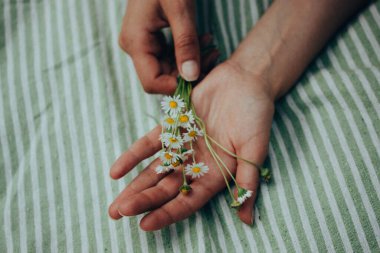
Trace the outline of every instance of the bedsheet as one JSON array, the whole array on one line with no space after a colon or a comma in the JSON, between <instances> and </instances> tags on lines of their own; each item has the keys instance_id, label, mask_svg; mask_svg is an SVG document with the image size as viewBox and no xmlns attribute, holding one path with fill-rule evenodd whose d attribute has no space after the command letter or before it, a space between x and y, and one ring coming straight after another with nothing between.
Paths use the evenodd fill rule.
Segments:
<instances>
[{"instance_id":1,"label":"bedsheet","mask_svg":"<svg viewBox=\"0 0 380 253\"><path fill-rule=\"evenodd\" d=\"M141 88L130 58L118 48L117 39L126 1L76 0L61 1L33 0L19 1L1 0L0 8L0 252L352 252L380 252L380 3L373 2L338 33L310 66L292 90L276 104L276 112L272 128L267 164L273 172L273 182L261 186L256 208L257 219L253 227L242 224L228 205L230 195L224 190L190 218L156 232L144 232L137 227L141 216L114 221L109 218L107 212L108 205L126 185L149 161L144 161L142 165L125 178L117 182L110 179L108 172L110 165L136 139L156 125L149 115L159 114L159 96L146 95ZM198 2L199 30L212 32L224 60L269 6L269 1L247 1L210 0Z\"/></svg>"}]
</instances>

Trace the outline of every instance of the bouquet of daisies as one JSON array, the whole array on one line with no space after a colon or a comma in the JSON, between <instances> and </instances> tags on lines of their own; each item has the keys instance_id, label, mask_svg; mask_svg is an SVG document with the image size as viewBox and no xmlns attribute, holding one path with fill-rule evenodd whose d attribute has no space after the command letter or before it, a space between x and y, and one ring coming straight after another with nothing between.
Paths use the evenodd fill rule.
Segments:
<instances>
[{"instance_id":1,"label":"bouquet of daisies","mask_svg":"<svg viewBox=\"0 0 380 253\"><path fill-rule=\"evenodd\" d=\"M192 84L179 77L177 88L173 96L165 96L161 103L162 110L165 114L161 120L162 128L162 132L160 136L162 147L160 154L161 165L156 168L156 173L165 173L182 167L186 161L186 165L182 171L183 175L183 184L179 190L182 194L187 194L191 191L191 187L187 182L186 175L190 176L194 179L202 176L209 171L208 166L202 162L196 161L193 146L197 139L203 137L207 147L225 180L226 185L233 200L230 207L239 207L252 195L252 191L243 188L239 186L229 169L211 145L213 143L229 155L247 162L260 169L260 174L264 181L268 182L270 178L269 170L265 168L261 168L255 164L238 156L225 148L210 136L206 133L206 127L203 121L196 114L190 97L192 89ZM237 198L234 197L225 173L227 171L237 188ZM188 162L189 158L192 161Z\"/></svg>"}]
</instances>

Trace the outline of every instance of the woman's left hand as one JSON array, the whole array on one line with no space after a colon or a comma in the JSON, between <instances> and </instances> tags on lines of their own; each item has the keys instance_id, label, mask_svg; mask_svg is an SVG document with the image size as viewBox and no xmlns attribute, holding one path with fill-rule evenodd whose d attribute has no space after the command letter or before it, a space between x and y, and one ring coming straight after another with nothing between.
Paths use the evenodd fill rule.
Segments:
<instances>
[{"instance_id":1,"label":"woman's left hand","mask_svg":"<svg viewBox=\"0 0 380 253\"><path fill-rule=\"evenodd\" d=\"M247 72L231 61L227 61L211 71L207 77L193 89L192 100L197 114L205 122L208 135L215 139L226 148L241 157L259 164L263 163L267 154L271 124L274 111L274 101L268 90L268 85L262 79ZM187 195L179 194L179 188L183 182L181 169L167 174L157 174L154 169L160 164L160 160L156 159L139 174L119 195L110 206L109 213L113 219L118 219L124 216L133 216L149 211L141 221L140 225L142 229L149 231L159 229L188 217L202 207L215 195L226 187L225 181L205 144L204 139L200 137L194 146L196 162L203 162L211 168L205 175L189 183L193 190ZM254 203L259 185L259 169L243 161L236 159L214 146L217 152L235 176L240 187L253 191L253 196L243 203L238 212L240 219L247 224L252 224L254 217ZM161 127L159 126L132 145L112 166L110 174L112 178L117 179L129 172L141 161L153 155L161 149L159 138Z\"/></svg>"}]
</instances>

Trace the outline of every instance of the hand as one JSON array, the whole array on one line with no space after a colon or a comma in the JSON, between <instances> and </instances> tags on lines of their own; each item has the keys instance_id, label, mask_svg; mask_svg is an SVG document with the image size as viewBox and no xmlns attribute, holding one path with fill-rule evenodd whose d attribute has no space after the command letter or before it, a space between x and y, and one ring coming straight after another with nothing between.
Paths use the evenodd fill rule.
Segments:
<instances>
[{"instance_id":1,"label":"hand","mask_svg":"<svg viewBox=\"0 0 380 253\"><path fill-rule=\"evenodd\" d=\"M353 0L348 4L338 0L317 2L313 1L275 1L239 46L229 60L216 68L193 90L192 98L197 114L206 122L208 134L228 149L241 157L259 164L263 162L267 153L271 123L274 112L274 100L280 97L290 89L309 63L326 42L343 23L365 5L366 1ZM156 230L187 217L199 209L213 196L225 187L223 179L203 142L199 140L194 148L196 152L196 161L205 162L211 169L205 176L191 182L192 190L189 195L178 194L178 189L182 184L182 172L176 171L166 175L158 174L153 170L161 161L155 160L134 179L110 206L109 213L112 218L119 219L121 215L130 216L150 211L141 221L140 226L145 230ZM133 169L138 163L159 151L161 147L158 137L160 133L160 127L158 127L137 142L114 163L110 173L113 178L120 178ZM251 224L254 198L256 197L259 180L258 170L244 162L232 158L219 149L217 152L236 176L237 183L242 187L253 191L253 196L244 203L238 212L240 219L247 224ZM145 62L155 62L154 76L145 80L155 80L160 74L157 62L145 55ZM129 1L135 4L146 1ZM340 9L340 15L336 15L336 9ZM150 36L147 41L155 41ZM138 71L143 71L143 64Z\"/></svg>"},{"instance_id":2,"label":"hand","mask_svg":"<svg viewBox=\"0 0 380 253\"><path fill-rule=\"evenodd\" d=\"M161 0L151 0L147 1L135 0L129 0L121 31L119 38L120 47L131 56L138 75L145 91L149 93L156 93L171 94L176 89L176 78L179 73L188 81L192 81L197 80L200 76L201 72L208 72L210 66L216 61L219 54L216 50L212 50L207 54L202 56L202 65L200 65L200 47L205 47L213 41L210 35L202 36L199 41L196 30L195 19L195 4L194 0L183 0L179 1ZM174 51L167 43L161 29L170 26L172 32L174 43Z\"/></svg>"},{"instance_id":3,"label":"hand","mask_svg":"<svg viewBox=\"0 0 380 253\"><path fill-rule=\"evenodd\" d=\"M266 89L267 85L262 79L254 76L240 68L237 64L227 61L216 68L193 90L192 99L198 116L204 120L209 135L231 151L244 158L260 164L264 161L267 154L271 124L274 111L274 104L272 98ZM194 147L197 162L205 162L210 168L208 173L190 183L192 190L189 195L183 195L177 192L183 181L182 172L177 170L168 174L156 174L155 169L161 162L157 159L148 166L125 188L111 205L108 212L112 218L118 219L124 216L133 216L150 211L141 221L140 225L142 229L149 231L158 229L186 218L198 210L216 194L226 187L223 177L207 149L203 139L198 139ZM236 159L214 146L219 155L235 175L239 186L253 191L253 197L249 198L241 207L238 212L240 219L247 224L253 224L253 207L259 184L259 173L258 169L242 161ZM134 168L139 162L153 155L161 149L161 144L158 139L162 129L158 127L132 145L112 166L110 174L112 178L117 179L123 176Z\"/></svg>"}]
</instances>

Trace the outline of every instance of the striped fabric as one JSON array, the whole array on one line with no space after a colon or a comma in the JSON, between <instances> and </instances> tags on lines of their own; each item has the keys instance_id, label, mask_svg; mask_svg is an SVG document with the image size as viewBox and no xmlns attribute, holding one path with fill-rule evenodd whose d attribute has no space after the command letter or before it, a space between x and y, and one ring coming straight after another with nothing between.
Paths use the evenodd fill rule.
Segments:
<instances>
[{"instance_id":1,"label":"striped fabric","mask_svg":"<svg viewBox=\"0 0 380 253\"><path fill-rule=\"evenodd\" d=\"M137 173L137 169L118 183L108 177L108 169L117 156L135 140L156 125L149 115L159 115L158 97L145 95L140 86L131 61L117 46L118 33L126 1L76 0L59 1L37 0L20 1L2 0L0 9L0 252L245 252L380 252L380 246L380 28L380 3L373 3L341 31L310 67L289 94L278 102L271 136L268 162L275 179L268 185L262 185L256 208L257 218L254 227L243 225L228 206L229 197L227 192L222 192L198 212L188 219L156 232L145 233L137 227L140 217L126 218L121 221L112 221L107 214L108 205ZM200 31L212 31L225 59L269 5L268 1L246 1L211 0L199 1Z\"/></svg>"}]
</instances>

